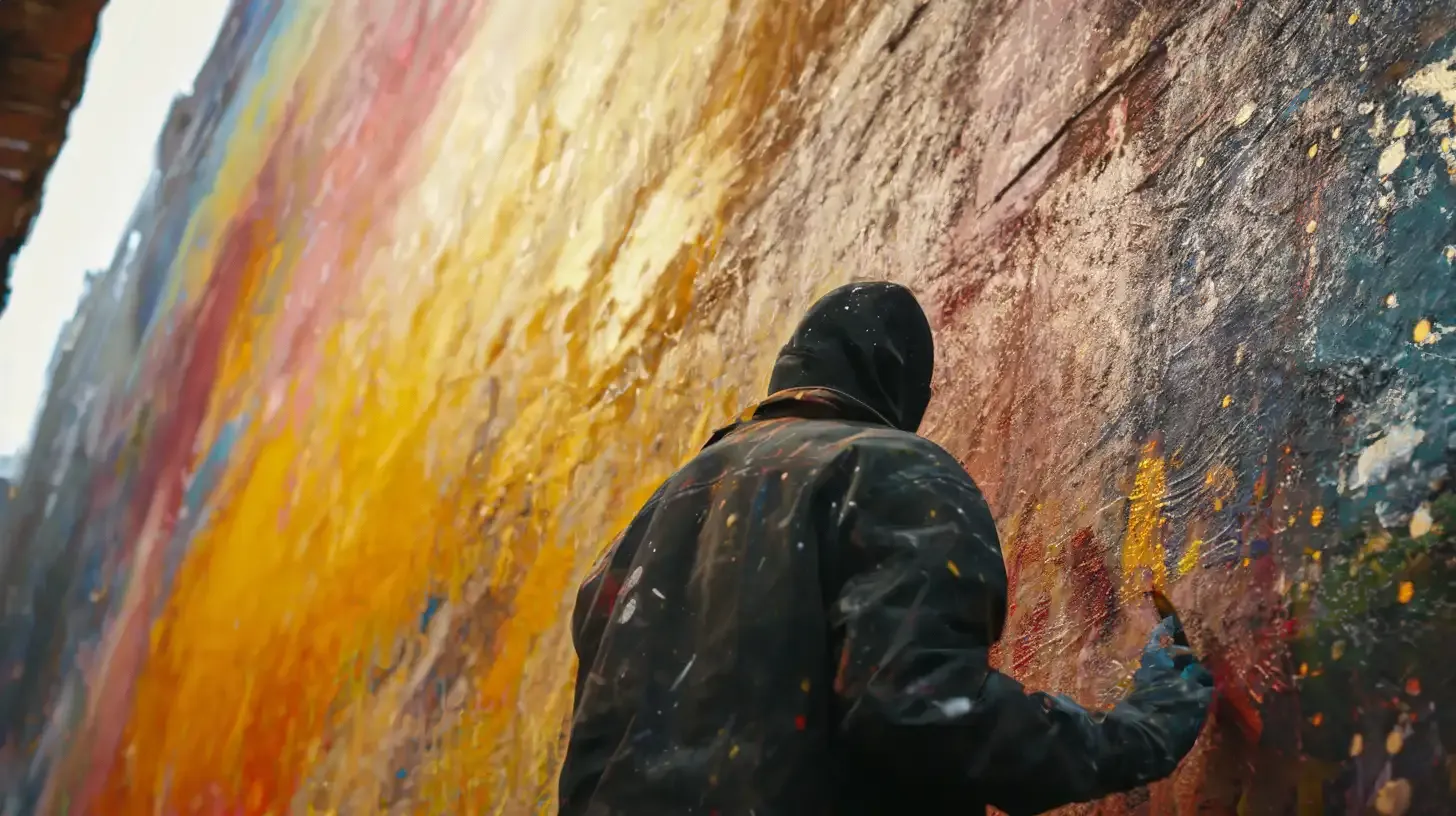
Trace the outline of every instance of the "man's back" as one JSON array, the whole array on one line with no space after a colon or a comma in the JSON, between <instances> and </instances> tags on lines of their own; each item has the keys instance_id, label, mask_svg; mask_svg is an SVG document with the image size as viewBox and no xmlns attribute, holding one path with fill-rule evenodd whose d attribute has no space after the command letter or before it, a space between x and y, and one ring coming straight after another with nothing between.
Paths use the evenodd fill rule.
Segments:
<instances>
[{"instance_id":1,"label":"man's back","mask_svg":"<svg viewBox=\"0 0 1456 816\"><path fill-rule=\"evenodd\" d=\"M1191 747L1208 708L1209 682L1187 655L1173 659L1174 619L1159 625L1130 695L1113 710L1095 716L1066 699L1032 693L989 667L988 651L1001 635L1006 609L1006 573L992 517L976 485L951 455L914 434L929 400L933 345L926 317L908 291L889 283L838 289L813 307L776 363L768 397L745 422L718 431L701 453L663 484L614 544L578 595L572 630L579 657L575 715L560 784L561 814L604 816L829 814L962 814L990 803L1016 816L1129 789L1169 774Z\"/></svg>"},{"instance_id":2,"label":"man's back","mask_svg":"<svg viewBox=\"0 0 1456 816\"><path fill-rule=\"evenodd\" d=\"M956 479L953 459L915 435L861 422L800 417L842 413L832 393L802 391L763 404L759 419L725 434L665 483L637 516L578 595L573 629L581 660L572 748L562 779L563 813L721 813L796 814L847 812L838 795L859 789L851 757L836 753L832 737L842 717L833 688L839 658L833 633L836 600L857 556L837 544L859 521L870 484L913 474ZM995 537L984 504L979 522Z\"/></svg>"}]
</instances>

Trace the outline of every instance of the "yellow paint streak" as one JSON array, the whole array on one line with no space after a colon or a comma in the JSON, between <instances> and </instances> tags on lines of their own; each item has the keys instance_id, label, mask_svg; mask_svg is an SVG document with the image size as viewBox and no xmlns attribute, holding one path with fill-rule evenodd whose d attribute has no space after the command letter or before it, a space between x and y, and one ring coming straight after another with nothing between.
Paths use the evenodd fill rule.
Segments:
<instances>
[{"instance_id":1,"label":"yellow paint streak","mask_svg":"<svg viewBox=\"0 0 1456 816\"><path fill-rule=\"evenodd\" d=\"M1165 590L1167 581L1164 546L1162 540L1167 489L1166 464L1153 442L1144 446L1129 499L1129 507L1126 531L1121 546L1124 595L1132 596L1145 590L1150 579L1153 588Z\"/></svg>"},{"instance_id":2,"label":"yellow paint streak","mask_svg":"<svg viewBox=\"0 0 1456 816\"><path fill-rule=\"evenodd\" d=\"M1204 542L1200 539L1195 538L1190 541L1177 564L1177 572L1179 578L1192 572L1198 566L1201 550Z\"/></svg>"},{"instance_id":3,"label":"yellow paint streak","mask_svg":"<svg viewBox=\"0 0 1456 816\"><path fill-rule=\"evenodd\" d=\"M420 141L421 177L375 246L355 239L362 284L324 340L334 365L287 387L312 393L291 421L240 442L209 521L179 571L138 684L127 749L127 788L114 812L153 812L161 791L209 791L252 812L383 812L399 767L414 768L406 810L437 813L528 813L551 808L558 736L571 707L572 654L565 626L576 585L595 557L662 479L752 396L725 373L712 326L689 326L689 318L739 197L767 170L774 141L795 123L793 109L765 116L839 23L839 4L599 0L490 16L476 36ZM267 323L242 321L229 334L231 357L208 428L227 420L223 406L257 391ZM264 153L240 148L199 221L237 210ZM323 27L308 75L326 76L348 60L347 36ZM766 333L734 349L731 366L765 369L783 335ZM429 671L447 662L463 680L443 699L427 705ZM254 258L257 278L288 274L276 251ZM428 632L418 632L421 612L431 594L447 599ZM277 112L258 101L261 118L272 123ZM840 282L826 269L819 291Z\"/></svg>"}]
</instances>

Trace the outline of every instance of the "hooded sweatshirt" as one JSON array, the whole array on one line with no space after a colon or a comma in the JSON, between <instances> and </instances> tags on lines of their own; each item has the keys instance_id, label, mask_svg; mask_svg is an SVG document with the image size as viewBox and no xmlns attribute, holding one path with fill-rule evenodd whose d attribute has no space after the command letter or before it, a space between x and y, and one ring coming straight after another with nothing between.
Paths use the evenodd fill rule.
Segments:
<instances>
[{"instance_id":1,"label":"hooded sweatshirt","mask_svg":"<svg viewBox=\"0 0 1456 816\"><path fill-rule=\"evenodd\" d=\"M892 283L842 286L814 305L776 360L768 397L741 422L715 432L703 450L662 485L614 542L579 591L571 627L579 660L573 721L560 779L559 812L565 816L885 814L891 816L976 813L990 803L1015 816L1124 791L1169 774L1193 744L1208 708L1209 688L1181 665L1144 662L1132 694L1114 709L1094 715L1063 698L1031 693L987 664L1006 617L1007 578L992 514L973 480L952 456L915 433L929 401L934 352L930 327L913 294Z\"/></svg>"}]
</instances>

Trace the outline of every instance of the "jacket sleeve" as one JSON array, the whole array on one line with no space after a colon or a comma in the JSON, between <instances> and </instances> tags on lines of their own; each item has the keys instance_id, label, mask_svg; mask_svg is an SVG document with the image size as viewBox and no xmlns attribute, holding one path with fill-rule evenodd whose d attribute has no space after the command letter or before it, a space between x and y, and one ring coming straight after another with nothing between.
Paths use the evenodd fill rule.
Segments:
<instances>
[{"instance_id":1,"label":"jacket sleeve","mask_svg":"<svg viewBox=\"0 0 1456 816\"><path fill-rule=\"evenodd\" d=\"M1035 813L1128 790L1170 774L1196 741L1212 694L1197 666L1176 668L1171 660L1146 660L1136 676L1134 691L1111 711L1092 713L1062 697L1028 692L1014 680L988 667L988 649L1000 635L1006 595L1006 576L992 517L975 484L947 454L911 464L902 459L879 478L853 479L840 519L840 586L831 615L841 654L835 689L841 713L841 741L860 766L878 768L919 791L935 791L936 813L962 813L969 804L989 803L1014 816Z\"/></svg>"}]
</instances>

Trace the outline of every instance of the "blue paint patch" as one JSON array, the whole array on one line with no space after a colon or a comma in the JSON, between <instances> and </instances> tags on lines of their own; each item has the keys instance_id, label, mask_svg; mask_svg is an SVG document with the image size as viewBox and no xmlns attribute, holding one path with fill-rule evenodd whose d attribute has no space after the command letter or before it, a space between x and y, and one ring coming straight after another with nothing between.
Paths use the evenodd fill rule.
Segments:
<instances>
[{"instance_id":1,"label":"blue paint patch","mask_svg":"<svg viewBox=\"0 0 1456 816\"><path fill-rule=\"evenodd\" d=\"M433 618L443 606L445 599L437 595L431 595L427 601L426 607L422 615L419 627L422 634L426 631Z\"/></svg>"},{"instance_id":2,"label":"blue paint patch","mask_svg":"<svg viewBox=\"0 0 1456 816\"><path fill-rule=\"evenodd\" d=\"M1298 92L1295 96L1286 106L1280 115L1281 119L1287 121L1293 118L1304 104L1312 97L1312 89L1307 86Z\"/></svg>"},{"instance_id":3,"label":"blue paint patch","mask_svg":"<svg viewBox=\"0 0 1456 816\"><path fill-rule=\"evenodd\" d=\"M206 498L213 491L226 463L231 456L242 431L248 425L248 416L244 414L226 423L220 430L217 437L200 466L194 474L185 494L183 505L189 516L194 516L199 513Z\"/></svg>"}]
</instances>

